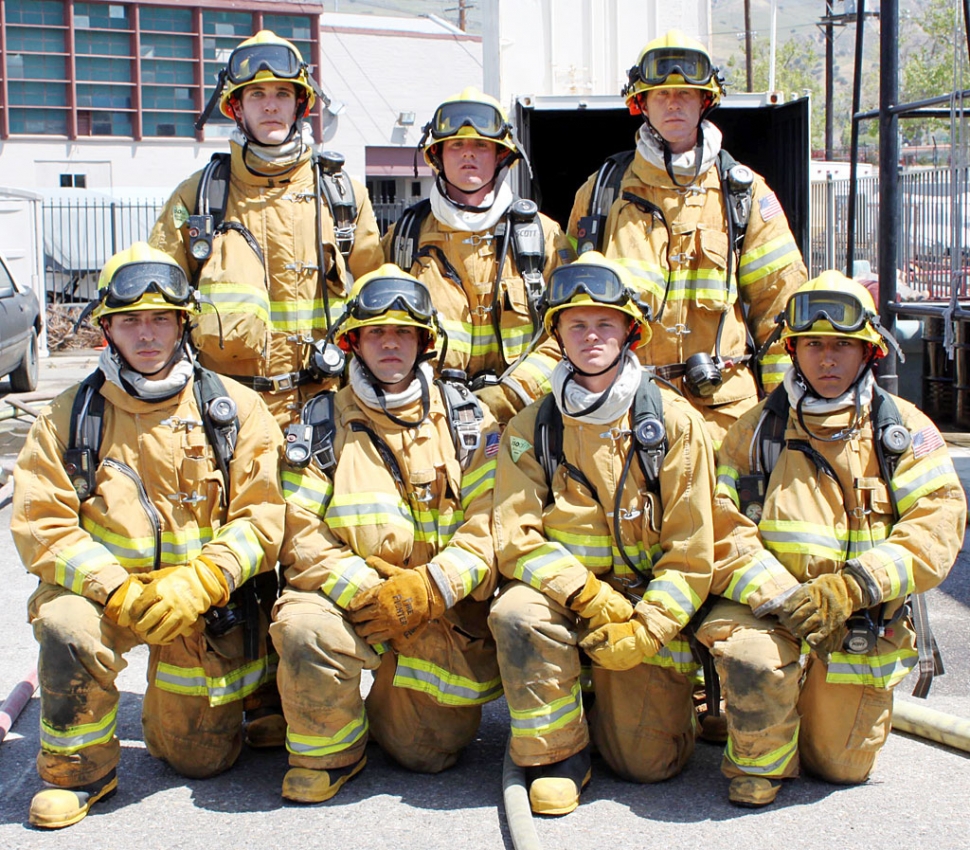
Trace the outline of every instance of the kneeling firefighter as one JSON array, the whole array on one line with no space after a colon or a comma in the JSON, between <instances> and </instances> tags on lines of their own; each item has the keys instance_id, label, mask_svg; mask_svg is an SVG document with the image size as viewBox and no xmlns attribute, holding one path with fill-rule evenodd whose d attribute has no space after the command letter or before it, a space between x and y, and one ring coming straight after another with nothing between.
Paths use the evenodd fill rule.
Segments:
<instances>
[{"instance_id":1,"label":"kneeling firefighter","mask_svg":"<svg viewBox=\"0 0 970 850\"><path fill-rule=\"evenodd\" d=\"M32 427L17 462L11 532L24 565L40 579L27 609L39 647L41 726L38 772L48 786L33 797L29 822L41 828L63 828L84 819L91 806L116 791L120 746L116 731L119 694L114 681L126 665L125 654L140 642L149 644L148 682L141 722L148 751L187 777L210 777L232 766L241 749L244 699L272 677L272 661L264 652L267 623L253 589L259 576L273 569L283 529L284 507L278 480L279 432L259 395L198 365L188 338L188 321L198 305L183 270L171 258L142 242L110 258L99 279L99 299L93 312L108 342L95 373L57 397Z\"/></svg>"},{"instance_id":2,"label":"kneeling firefighter","mask_svg":"<svg viewBox=\"0 0 970 850\"><path fill-rule=\"evenodd\" d=\"M274 610L271 635L280 654L279 683L287 725L286 741L290 767L283 780L282 796L296 802L315 803L330 799L366 765L365 745L371 737L397 762L411 770L434 773L450 768L477 733L483 704L502 695L494 648L485 619L496 581L490 520L499 426L464 384L433 380L435 343L445 344L428 288L390 263L358 280L333 337L350 356L349 384L337 393L323 393L306 404L300 423L289 428L282 478L286 504L286 532L280 560L287 583ZM361 697L361 673L374 670L374 681L365 702Z\"/></svg>"}]
</instances>

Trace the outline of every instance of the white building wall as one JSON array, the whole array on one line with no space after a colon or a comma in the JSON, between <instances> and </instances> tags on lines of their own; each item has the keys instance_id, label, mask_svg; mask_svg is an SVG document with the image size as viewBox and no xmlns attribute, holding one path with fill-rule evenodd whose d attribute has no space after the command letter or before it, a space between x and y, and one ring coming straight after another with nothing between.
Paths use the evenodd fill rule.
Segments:
<instances>
[{"instance_id":1,"label":"white building wall","mask_svg":"<svg viewBox=\"0 0 970 850\"><path fill-rule=\"evenodd\" d=\"M507 105L520 95L617 95L627 80L627 71L636 61L643 45L672 28L678 28L707 45L710 38L710 0L518 0L483 0L483 42L486 89Z\"/></svg>"}]
</instances>

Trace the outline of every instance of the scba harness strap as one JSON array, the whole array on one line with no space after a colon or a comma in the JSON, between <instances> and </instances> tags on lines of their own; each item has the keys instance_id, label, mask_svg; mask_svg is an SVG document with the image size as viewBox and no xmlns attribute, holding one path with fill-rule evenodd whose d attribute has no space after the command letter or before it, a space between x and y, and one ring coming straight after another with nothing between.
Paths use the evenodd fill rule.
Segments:
<instances>
[{"instance_id":1,"label":"scba harness strap","mask_svg":"<svg viewBox=\"0 0 970 850\"><path fill-rule=\"evenodd\" d=\"M203 170L198 186L194 213L188 218L189 252L201 265L211 254L213 236L233 229L242 236L262 261L263 257L257 241L242 223L225 220L231 172L231 154L217 151ZM346 259L353 250L356 226L359 211L351 179L342 168L344 157L332 150L313 155L313 166L317 176L318 186L333 221L337 247Z\"/></svg>"},{"instance_id":2,"label":"scba harness strap","mask_svg":"<svg viewBox=\"0 0 970 850\"><path fill-rule=\"evenodd\" d=\"M331 474L336 467L338 459L334 444L336 433L335 391L326 390L317 394L304 405L299 423L288 426L286 430L284 456L289 464L297 468L304 468L313 460L324 473ZM462 382L439 379L435 381L448 417L449 429L461 469L465 471L480 444L484 414L480 401ZM370 437L386 466L400 486L404 483L393 453L381 438L361 421L356 420L349 422L352 430L364 432Z\"/></svg>"}]
</instances>

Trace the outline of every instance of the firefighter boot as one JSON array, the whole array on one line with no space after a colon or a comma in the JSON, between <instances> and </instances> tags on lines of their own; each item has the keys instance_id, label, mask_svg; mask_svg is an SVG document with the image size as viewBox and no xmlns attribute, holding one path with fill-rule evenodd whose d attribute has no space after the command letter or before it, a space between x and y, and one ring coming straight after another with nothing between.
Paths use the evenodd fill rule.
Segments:
<instances>
[{"instance_id":1,"label":"firefighter boot","mask_svg":"<svg viewBox=\"0 0 970 850\"><path fill-rule=\"evenodd\" d=\"M578 807L581 792L591 779L590 747L588 746L578 753L560 762L528 768L526 774L529 781L529 797L533 813L544 815L563 815L573 811Z\"/></svg>"},{"instance_id":2,"label":"firefighter boot","mask_svg":"<svg viewBox=\"0 0 970 850\"><path fill-rule=\"evenodd\" d=\"M34 795L29 809L29 823L36 827L47 829L59 829L75 824L82 820L94 804L113 795L117 789L117 771L113 769L105 776L93 783L77 788L48 787Z\"/></svg>"},{"instance_id":3,"label":"firefighter boot","mask_svg":"<svg viewBox=\"0 0 970 850\"><path fill-rule=\"evenodd\" d=\"M748 808L759 808L773 803L781 787L781 780L756 776L740 776L732 779L729 788L729 801L738 806Z\"/></svg>"},{"instance_id":4,"label":"firefighter boot","mask_svg":"<svg viewBox=\"0 0 970 850\"><path fill-rule=\"evenodd\" d=\"M277 710L268 709L267 713L251 712L246 712L245 737L246 743L249 747L259 749L281 747L285 745L286 723L283 715Z\"/></svg>"},{"instance_id":5,"label":"firefighter boot","mask_svg":"<svg viewBox=\"0 0 970 850\"><path fill-rule=\"evenodd\" d=\"M283 779L282 796L286 799L301 803L319 803L329 800L337 794L343 785L360 772L366 764L366 756L362 756L357 762L343 767L324 769L290 768Z\"/></svg>"}]
</instances>

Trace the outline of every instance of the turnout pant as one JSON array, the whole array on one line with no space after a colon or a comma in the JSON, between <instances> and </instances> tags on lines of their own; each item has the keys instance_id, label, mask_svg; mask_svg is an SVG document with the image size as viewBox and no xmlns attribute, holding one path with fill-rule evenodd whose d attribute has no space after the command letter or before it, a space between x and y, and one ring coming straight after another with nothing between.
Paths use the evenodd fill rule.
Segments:
<instances>
[{"instance_id":1,"label":"turnout pant","mask_svg":"<svg viewBox=\"0 0 970 850\"><path fill-rule=\"evenodd\" d=\"M594 665L591 672L595 700L587 722L581 693L579 635L576 615L526 584L515 581L507 585L492 605L489 621L497 646L498 658L511 718L511 757L517 765L525 767L557 763L582 750L591 739L609 766L619 775L634 782L658 782L680 773L694 749L694 718L691 680L674 668L644 663L629 671L613 672Z\"/></svg>"}]
</instances>

